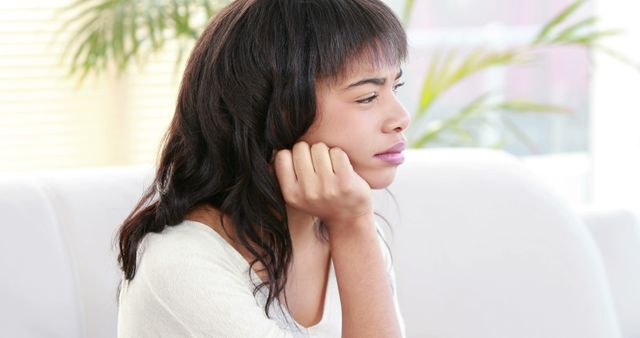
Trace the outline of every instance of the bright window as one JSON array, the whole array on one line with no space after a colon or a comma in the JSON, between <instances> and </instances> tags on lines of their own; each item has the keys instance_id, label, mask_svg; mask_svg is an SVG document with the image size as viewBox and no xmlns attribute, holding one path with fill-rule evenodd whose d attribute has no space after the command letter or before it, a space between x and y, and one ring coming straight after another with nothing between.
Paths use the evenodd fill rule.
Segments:
<instances>
[{"instance_id":1,"label":"bright window","mask_svg":"<svg viewBox=\"0 0 640 338\"><path fill-rule=\"evenodd\" d=\"M120 79L104 76L98 79L89 77L81 87L76 86L76 78L69 79L65 75L69 66L60 63L60 57L68 36L60 35L56 40L54 34L64 18L54 16L60 9L71 2L67 0L49 1L26 0L17 2L7 1L0 2L0 110L0 171L14 171L85 166L99 166L153 163L158 150L159 142L168 124L173 112L180 74L174 72L176 49L169 45L164 54L153 57L142 72L135 69Z\"/></svg>"}]
</instances>

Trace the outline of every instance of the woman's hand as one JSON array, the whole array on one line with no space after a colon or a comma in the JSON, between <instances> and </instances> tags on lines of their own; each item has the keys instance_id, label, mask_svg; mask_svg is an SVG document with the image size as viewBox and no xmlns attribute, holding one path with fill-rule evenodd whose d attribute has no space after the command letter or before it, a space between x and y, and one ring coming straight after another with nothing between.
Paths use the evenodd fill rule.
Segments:
<instances>
[{"instance_id":1,"label":"woman's hand","mask_svg":"<svg viewBox=\"0 0 640 338\"><path fill-rule=\"evenodd\" d=\"M275 169L285 201L289 205L308 214L319 217L331 228L331 224L344 224L363 217L367 217L373 214L371 190L367 182L354 171L347 155L344 151L336 147L330 149L325 143L317 143L310 146L305 142L295 143L291 151L287 149L278 151L275 158Z\"/></svg>"}]
</instances>

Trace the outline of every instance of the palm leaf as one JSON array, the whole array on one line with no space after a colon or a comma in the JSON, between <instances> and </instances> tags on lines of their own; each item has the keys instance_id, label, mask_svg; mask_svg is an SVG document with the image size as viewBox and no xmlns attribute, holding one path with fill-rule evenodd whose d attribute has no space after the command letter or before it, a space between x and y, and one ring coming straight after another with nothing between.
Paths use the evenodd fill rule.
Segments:
<instances>
[{"instance_id":1,"label":"palm leaf","mask_svg":"<svg viewBox=\"0 0 640 338\"><path fill-rule=\"evenodd\" d=\"M509 131L512 135L516 137L516 139L528 148L530 152L535 153L539 152L537 147L534 141L523 131L518 127L509 119L505 116L502 116L501 119L507 131Z\"/></svg>"},{"instance_id":2,"label":"palm leaf","mask_svg":"<svg viewBox=\"0 0 640 338\"><path fill-rule=\"evenodd\" d=\"M589 17L578 22L568 27L561 31L552 39L550 41L551 44L559 42L576 35L577 33L594 25L597 21L597 17Z\"/></svg>"},{"instance_id":3,"label":"palm leaf","mask_svg":"<svg viewBox=\"0 0 640 338\"><path fill-rule=\"evenodd\" d=\"M442 120L438 120L428 124L425 130L418 139L410 143L412 147L419 148L437 139L442 132L460 125L464 121L476 113L482 111L486 105L490 97L488 92L477 97L466 105L456 113Z\"/></svg>"},{"instance_id":4,"label":"palm leaf","mask_svg":"<svg viewBox=\"0 0 640 338\"><path fill-rule=\"evenodd\" d=\"M577 0L569 5L556 16L546 24L542 28L533 40L532 42L533 46L542 42L547 38L549 34L553 29L564 21L582 5L586 1L582 0Z\"/></svg>"},{"instance_id":5,"label":"palm leaf","mask_svg":"<svg viewBox=\"0 0 640 338\"><path fill-rule=\"evenodd\" d=\"M478 97L469 103L457 112L446 118L429 123L417 140L411 143L411 147L422 147L427 144L434 141L443 133L449 131L457 132L461 137L462 124L475 116L481 116L482 121L488 122L484 119L484 114L491 112L507 112L522 113L526 112L549 113L568 113L573 111L569 108L559 105L536 102L524 99L513 99L497 103L489 104L490 97L488 93ZM528 140L516 130L511 130L514 135L522 142L529 146ZM516 129L514 125L511 129Z\"/></svg>"},{"instance_id":6,"label":"palm leaf","mask_svg":"<svg viewBox=\"0 0 640 338\"><path fill-rule=\"evenodd\" d=\"M412 12L413 12L414 4L415 4L414 0L406 0L402 16L402 21L405 27L408 27Z\"/></svg>"},{"instance_id":7,"label":"palm leaf","mask_svg":"<svg viewBox=\"0 0 640 338\"><path fill-rule=\"evenodd\" d=\"M449 75L452 71L451 67L456 55L455 50L449 50L444 57L440 58L440 52L437 52L431 64L428 75L425 79L421 93L421 98L417 116L426 111L436 97L447 87L446 83L449 82Z\"/></svg>"},{"instance_id":8,"label":"palm leaf","mask_svg":"<svg viewBox=\"0 0 640 338\"><path fill-rule=\"evenodd\" d=\"M74 33L68 43L63 54L63 61L73 55L70 59L69 75L80 73L82 78L92 71L99 73L114 65L118 75L122 73L129 67L132 58L139 60L162 49L168 40L184 37L189 40L195 40L204 27L194 25L192 18L197 13L205 14L209 17L219 8L219 4L226 3L231 0L176 0L166 1L144 0L103 0L87 1L77 0L55 15L70 14L70 19L63 22L57 32L62 32L74 27Z\"/></svg>"},{"instance_id":9,"label":"palm leaf","mask_svg":"<svg viewBox=\"0 0 640 338\"><path fill-rule=\"evenodd\" d=\"M419 117L421 113L427 109L431 103L435 95L433 88L434 77L435 78L438 71L438 65L440 61L440 55L441 51L437 50L433 57L431 61L426 75L423 81L418 108L418 112L414 115Z\"/></svg>"},{"instance_id":10,"label":"palm leaf","mask_svg":"<svg viewBox=\"0 0 640 338\"><path fill-rule=\"evenodd\" d=\"M571 37L561 43L568 44L575 44L584 46L589 47L602 37L618 35L623 32L620 30L614 29L610 30L595 32L581 36Z\"/></svg>"},{"instance_id":11,"label":"palm leaf","mask_svg":"<svg viewBox=\"0 0 640 338\"><path fill-rule=\"evenodd\" d=\"M556 45L574 45L598 50L632 67L640 72L640 64L631 61L623 55L602 45L600 41L605 37L620 34L620 30L596 30L594 26L597 21L596 17L591 16L567 25L563 25L586 1L578 0L571 3L544 25L530 43L517 48L513 48L502 52L492 52L477 47L461 58L455 51L444 52L437 50L428 67L427 73L422 84L418 106L414 114L414 125L421 131L410 146L421 147L442 138L449 133L457 135L458 141L446 140L452 144L459 142L469 142L473 135L462 125L466 121L470 121L471 117L478 116L478 121L488 123L484 116L490 112L497 112L505 122L500 126L512 134L532 151L537 151L534 144L528 136L504 116L506 112L570 113L571 109L563 106L536 102L525 99L510 100L493 104L488 104L488 97L485 93L469 103L457 112L444 118L425 123L428 111L439 97L453 86L471 75L495 66L507 66L523 62L528 53L539 52L538 47L548 47ZM504 144L504 140L495 144ZM412 2L405 8L413 6Z\"/></svg>"},{"instance_id":12,"label":"palm leaf","mask_svg":"<svg viewBox=\"0 0 640 338\"><path fill-rule=\"evenodd\" d=\"M479 124L482 124L486 125L490 128L498 129L499 128L495 126L495 120L493 119L488 119L488 115L478 115L478 119L477 120ZM495 142L494 143L487 146L487 147L495 149L499 149L504 147L507 143L507 140L503 132L500 135L500 139ZM471 145L477 146L477 144L473 144Z\"/></svg>"},{"instance_id":13,"label":"palm leaf","mask_svg":"<svg viewBox=\"0 0 640 338\"><path fill-rule=\"evenodd\" d=\"M516 112L531 112L554 113L569 113L574 111L567 107L559 105L549 104L531 101L524 99L513 99L496 104L492 106L492 109L499 111Z\"/></svg>"},{"instance_id":14,"label":"palm leaf","mask_svg":"<svg viewBox=\"0 0 640 338\"><path fill-rule=\"evenodd\" d=\"M511 64L520 63L524 61L524 53L516 49L499 52L487 51L482 48L476 48L468 53L461 61L456 62L456 54L455 50L450 50L442 61L441 58L442 51L437 51L432 60L420 92L420 99L418 107L414 115L414 119L419 119L424 117L430 107L441 94L462 80L474 74L495 66L503 66Z\"/></svg>"},{"instance_id":15,"label":"palm leaf","mask_svg":"<svg viewBox=\"0 0 640 338\"><path fill-rule=\"evenodd\" d=\"M640 72L640 64L633 61L626 56L619 52L603 45L597 43L593 43L591 47L607 55L628 66L632 67L636 71Z\"/></svg>"}]
</instances>

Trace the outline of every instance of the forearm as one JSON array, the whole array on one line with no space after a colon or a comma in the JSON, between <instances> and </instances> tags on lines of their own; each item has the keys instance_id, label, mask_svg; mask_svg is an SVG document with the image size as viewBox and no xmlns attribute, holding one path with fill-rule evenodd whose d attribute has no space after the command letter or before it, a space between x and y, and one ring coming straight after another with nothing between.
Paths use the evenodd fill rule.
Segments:
<instances>
[{"instance_id":1,"label":"forearm","mask_svg":"<svg viewBox=\"0 0 640 338\"><path fill-rule=\"evenodd\" d=\"M387 275L375 225L373 215L369 215L347 224L328 224L332 258L337 279L342 309L342 337L400 337L400 329L395 311L390 283Z\"/></svg>"}]
</instances>

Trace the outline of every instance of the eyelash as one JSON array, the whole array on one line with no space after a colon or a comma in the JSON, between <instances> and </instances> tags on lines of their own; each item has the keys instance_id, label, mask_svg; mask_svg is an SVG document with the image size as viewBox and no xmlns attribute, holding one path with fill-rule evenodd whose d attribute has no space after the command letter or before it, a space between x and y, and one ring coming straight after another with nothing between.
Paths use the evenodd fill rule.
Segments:
<instances>
[{"instance_id":1,"label":"eyelash","mask_svg":"<svg viewBox=\"0 0 640 338\"><path fill-rule=\"evenodd\" d=\"M378 97L377 93L376 95L373 95L364 99L359 100L355 101L362 104L367 104L372 102ZM394 93L397 93L398 88L404 85L404 81L393 86L393 89L392 89Z\"/></svg>"}]
</instances>

